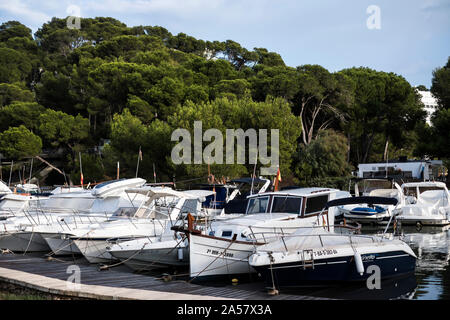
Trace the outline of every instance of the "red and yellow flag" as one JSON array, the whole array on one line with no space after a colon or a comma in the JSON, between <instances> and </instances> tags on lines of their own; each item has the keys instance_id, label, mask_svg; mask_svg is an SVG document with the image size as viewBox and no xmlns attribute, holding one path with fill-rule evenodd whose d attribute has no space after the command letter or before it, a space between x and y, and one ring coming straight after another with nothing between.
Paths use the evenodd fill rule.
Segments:
<instances>
[{"instance_id":1,"label":"red and yellow flag","mask_svg":"<svg viewBox=\"0 0 450 320\"><path fill-rule=\"evenodd\" d=\"M274 187L274 191L278 191L279 183L280 182L282 181L281 176L280 169L278 168L277 174L275 178Z\"/></svg>"}]
</instances>

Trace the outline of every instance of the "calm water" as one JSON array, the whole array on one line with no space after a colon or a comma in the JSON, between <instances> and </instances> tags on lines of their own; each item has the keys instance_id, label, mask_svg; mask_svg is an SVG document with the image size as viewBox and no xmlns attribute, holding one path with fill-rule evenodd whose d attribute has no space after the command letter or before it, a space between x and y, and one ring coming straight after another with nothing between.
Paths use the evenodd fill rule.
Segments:
<instances>
[{"instance_id":1,"label":"calm water","mask_svg":"<svg viewBox=\"0 0 450 320\"><path fill-rule=\"evenodd\" d=\"M449 266L450 250L450 226L444 227L425 227L418 231L415 227L403 228L404 241L408 243L414 251L418 257L416 265L416 275L417 286L411 299L430 299L434 300L443 299L450 299L450 270Z\"/></svg>"}]
</instances>

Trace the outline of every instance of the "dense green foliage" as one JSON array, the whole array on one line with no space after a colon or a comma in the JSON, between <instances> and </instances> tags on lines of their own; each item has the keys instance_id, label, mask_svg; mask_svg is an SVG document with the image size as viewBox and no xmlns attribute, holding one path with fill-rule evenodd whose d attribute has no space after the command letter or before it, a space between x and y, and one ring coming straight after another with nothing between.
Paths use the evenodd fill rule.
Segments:
<instances>
[{"instance_id":1,"label":"dense green foliage","mask_svg":"<svg viewBox=\"0 0 450 320\"><path fill-rule=\"evenodd\" d=\"M12 159L29 157L40 152L41 148L63 161L65 170L76 183L80 176L78 155L81 151L86 182L115 176L116 162L120 162L121 176L135 176L139 148L143 153L138 174L152 181L154 165L160 181L207 176L207 165L174 165L170 159L172 147L171 134L177 128L192 130L194 121L203 120L203 130L217 127L223 134L226 129L280 129L280 164L284 180L299 183L313 182L325 177L340 177L348 175L354 165L364 161L379 161L394 155L422 156L427 154L449 158L448 149L438 154L425 150L419 143L419 135L424 132L443 130L448 123L448 67L435 71L432 90L441 101L442 109L433 121L435 128L426 127L423 107L414 88L401 76L365 68L352 68L333 73L318 65L286 66L280 55L263 48L246 49L234 41L205 41L183 34L173 35L163 27L155 26L128 27L114 18L81 18L81 29L67 29L65 19L54 18L32 35L30 29L15 20L0 25L0 110L1 154ZM215 175L232 177L251 174L253 165L213 165L209 168ZM107 140L101 153L96 151Z\"/></svg>"},{"instance_id":2,"label":"dense green foliage","mask_svg":"<svg viewBox=\"0 0 450 320\"><path fill-rule=\"evenodd\" d=\"M432 127L427 127L422 129L422 135L426 138L420 146L421 151L431 156L445 158L448 162L450 159L450 108L450 56L446 65L433 71L432 86L430 91L436 98L438 102L438 108L433 115L431 119Z\"/></svg>"}]
</instances>

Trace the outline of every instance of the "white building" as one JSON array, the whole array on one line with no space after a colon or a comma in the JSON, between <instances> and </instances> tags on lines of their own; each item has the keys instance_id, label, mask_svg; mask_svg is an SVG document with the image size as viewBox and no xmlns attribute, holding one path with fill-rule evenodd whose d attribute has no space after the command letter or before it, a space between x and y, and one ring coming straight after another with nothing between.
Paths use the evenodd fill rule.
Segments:
<instances>
[{"instance_id":1,"label":"white building","mask_svg":"<svg viewBox=\"0 0 450 320\"><path fill-rule=\"evenodd\" d=\"M433 180L438 178L443 172L443 162L440 160L417 160L397 161L393 160L385 163L373 163L359 164L357 176L361 178L377 178L390 176L391 177L395 176L400 177L406 180L407 179Z\"/></svg>"},{"instance_id":2,"label":"white building","mask_svg":"<svg viewBox=\"0 0 450 320\"><path fill-rule=\"evenodd\" d=\"M426 113L427 111L427 116L426 120L429 125L431 125L431 116L434 112L437 109L438 105L436 98L432 95L430 91L418 91L421 97L421 100L425 107Z\"/></svg>"}]
</instances>

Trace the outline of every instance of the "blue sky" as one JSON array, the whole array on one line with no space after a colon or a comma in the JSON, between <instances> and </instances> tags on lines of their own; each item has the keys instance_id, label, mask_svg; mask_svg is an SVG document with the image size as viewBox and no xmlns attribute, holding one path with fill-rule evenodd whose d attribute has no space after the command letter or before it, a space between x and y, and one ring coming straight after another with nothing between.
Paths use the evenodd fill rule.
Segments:
<instances>
[{"instance_id":1,"label":"blue sky","mask_svg":"<svg viewBox=\"0 0 450 320\"><path fill-rule=\"evenodd\" d=\"M91 1L81 0L63 1L0 0L0 21L17 20L23 23L35 31L53 16L64 17L73 14L68 8L73 4L79 8L81 17L110 16L120 20L129 26L140 25L161 25L174 34L182 32L204 40L222 40L232 39L247 48L262 47L280 53L287 65L294 66L305 64L319 64L332 71L336 71L355 66L365 66L378 70L397 73L403 76L413 85L431 85L432 70L445 64L450 54L450 0L369 0L269 0L101 0ZM371 4L380 7L380 29L368 29L366 22L370 15L366 11Z\"/></svg>"}]
</instances>

